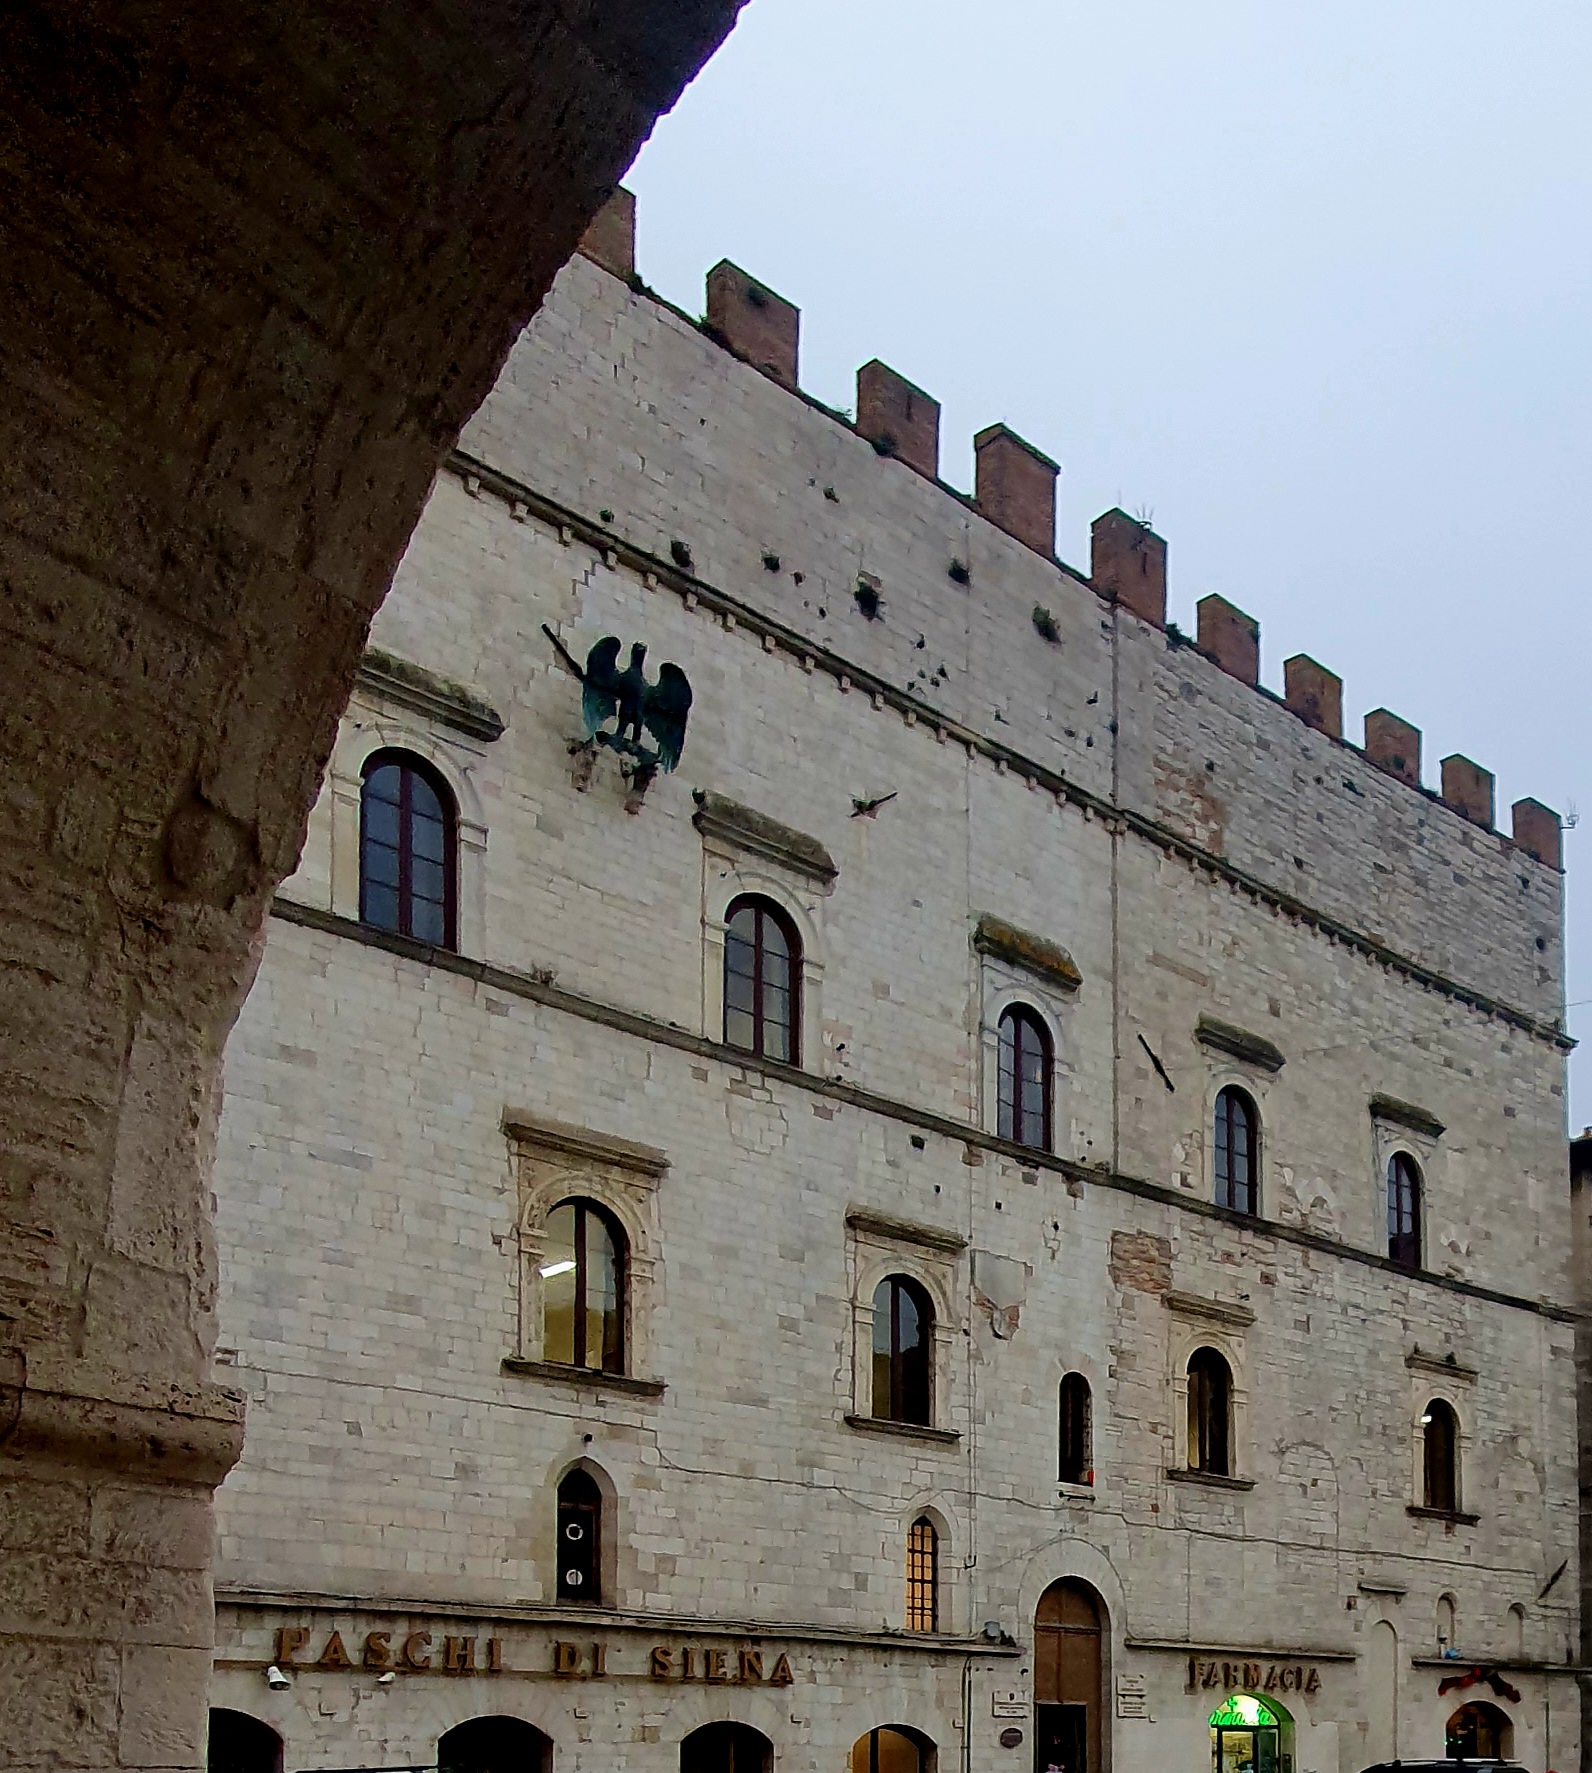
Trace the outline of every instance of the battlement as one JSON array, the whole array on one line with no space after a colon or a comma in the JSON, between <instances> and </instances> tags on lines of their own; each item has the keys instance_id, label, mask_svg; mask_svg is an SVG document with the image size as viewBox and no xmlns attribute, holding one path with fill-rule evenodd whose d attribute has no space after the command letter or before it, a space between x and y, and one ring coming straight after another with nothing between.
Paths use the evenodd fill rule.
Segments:
<instances>
[{"instance_id":1,"label":"battlement","mask_svg":"<svg viewBox=\"0 0 1592 1773\"><path fill-rule=\"evenodd\" d=\"M968 496L939 479L940 404L878 358L858 370L854 421L803 394L800 385L800 309L727 259L708 272L705 319L680 315L714 342L871 444L879 456L894 458L1045 560L1149 626L1167 628L1167 541L1120 509L1106 512L1092 523L1090 572L1071 574L1055 553L1057 462L1000 422L974 437L975 488ZM1384 775L1447 807L1471 826L1495 831L1494 784L1491 773L1458 754L1442 760L1439 788L1428 791L1421 780L1421 732L1385 708L1366 713L1360 745L1343 735L1343 680L1325 666L1303 653L1285 661L1282 703L1306 726L1358 753ZM1260 683L1260 624L1220 596L1210 595L1198 603L1195 646L1224 672L1275 701ZM635 286L635 197L622 187L593 223L580 249L589 259ZM1497 835L1542 864L1562 871L1562 821L1553 810L1528 797L1513 804L1510 833Z\"/></svg>"}]
</instances>

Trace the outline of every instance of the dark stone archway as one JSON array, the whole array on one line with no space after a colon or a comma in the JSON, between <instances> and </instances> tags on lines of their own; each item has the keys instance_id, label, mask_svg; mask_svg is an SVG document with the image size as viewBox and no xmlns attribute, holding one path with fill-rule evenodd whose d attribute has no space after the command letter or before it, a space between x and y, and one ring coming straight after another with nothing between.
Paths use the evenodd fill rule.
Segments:
<instances>
[{"instance_id":1,"label":"dark stone archway","mask_svg":"<svg viewBox=\"0 0 1592 1773\"><path fill-rule=\"evenodd\" d=\"M245 0L223 7L155 0L15 0L0 20L0 1240L0 1765L199 1767L210 1636L210 1493L238 1453L242 1406L210 1377L214 1277L207 1176L222 1045L252 975L269 895L290 867L364 639L442 456L642 139L729 27L740 0L390 0Z\"/></svg>"}]
</instances>

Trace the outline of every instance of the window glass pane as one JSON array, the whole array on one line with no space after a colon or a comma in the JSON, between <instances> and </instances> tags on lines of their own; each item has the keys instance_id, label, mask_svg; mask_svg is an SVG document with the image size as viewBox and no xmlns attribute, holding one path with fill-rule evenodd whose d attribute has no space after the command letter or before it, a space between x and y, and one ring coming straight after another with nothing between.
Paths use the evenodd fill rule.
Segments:
<instances>
[{"instance_id":1,"label":"window glass pane","mask_svg":"<svg viewBox=\"0 0 1592 1773\"><path fill-rule=\"evenodd\" d=\"M780 1062L789 1063L791 1059L790 1042L788 1025L782 1022L766 1022L764 1028L762 1051L766 1057Z\"/></svg>"},{"instance_id":2,"label":"window glass pane","mask_svg":"<svg viewBox=\"0 0 1592 1773\"><path fill-rule=\"evenodd\" d=\"M428 781L417 771L410 771L410 797L412 814L417 821L430 821L440 825L443 818L442 807L437 794Z\"/></svg>"},{"instance_id":3,"label":"window glass pane","mask_svg":"<svg viewBox=\"0 0 1592 1773\"><path fill-rule=\"evenodd\" d=\"M612 1234L597 1213L586 1210L587 1285L586 1298L586 1365L610 1371L617 1370L621 1354L619 1279L618 1257Z\"/></svg>"},{"instance_id":4,"label":"window glass pane","mask_svg":"<svg viewBox=\"0 0 1592 1773\"><path fill-rule=\"evenodd\" d=\"M755 1004L755 987L752 978L748 974L732 971L726 974L725 999L727 1007L751 1013Z\"/></svg>"},{"instance_id":5,"label":"window glass pane","mask_svg":"<svg viewBox=\"0 0 1592 1773\"><path fill-rule=\"evenodd\" d=\"M391 804L396 808L400 797L402 773L398 765L389 763L378 767L365 778L364 794L367 799Z\"/></svg>"},{"instance_id":6,"label":"window glass pane","mask_svg":"<svg viewBox=\"0 0 1592 1773\"><path fill-rule=\"evenodd\" d=\"M437 863L417 857L412 860L411 871L411 889L415 896L441 904L445 896L445 878L442 867Z\"/></svg>"},{"instance_id":7,"label":"window glass pane","mask_svg":"<svg viewBox=\"0 0 1592 1773\"><path fill-rule=\"evenodd\" d=\"M398 854L395 850L369 841L364 847L364 877L367 884L374 884L396 889L399 878Z\"/></svg>"},{"instance_id":8,"label":"window glass pane","mask_svg":"<svg viewBox=\"0 0 1592 1773\"><path fill-rule=\"evenodd\" d=\"M575 1206L567 1203L556 1208L548 1217L543 1250L539 1265L543 1302L543 1359L573 1365L575 1358L575 1314L577 1271L575 1240Z\"/></svg>"},{"instance_id":9,"label":"window glass pane","mask_svg":"<svg viewBox=\"0 0 1592 1773\"><path fill-rule=\"evenodd\" d=\"M771 968L777 966L783 974L787 965L789 950L786 936L778 921L774 917L764 913L761 918L761 933L763 945Z\"/></svg>"},{"instance_id":10,"label":"window glass pane","mask_svg":"<svg viewBox=\"0 0 1592 1773\"><path fill-rule=\"evenodd\" d=\"M398 904L396 891L389 887L367 884L363 897L362 916L365 922L377 928L393 931L398 930Z\"/></svg>"},{"instance_id":11,"label":"window glass pane","mask_svg":"<svg viewBox=\"0 0 1592 1773\"><path fill-rule=\"evenodd\" d=\"M412 821L412 842L415 855L439 864L445 856L445 827L440 819L416 818Z\"/></svg>"},{"instance_id":12,"label":"window glass pane","mask_svg":"<svg viewBox=\"0 0 1592 1773\"><path fill-rule=\"evenodd\" d=\"M439 946L444 945L446 940L446 922L445 909L441 904L428 900L418 899L411 902L411 928L409 933L417 940Z\"/></svg>"},{"instance_id":13,"label":"window glass pane","mask_svg":"<svg viewBox=\"0 0 1592 1773\"><path fill-rule=\"evenodd\" d=\"M727 1044L748 1051L753 1050L755 1033L752 1015L747 1011L727 1006L725 1016L725 1039Z\"/></svg>"},{"instance_id":14,"label":"window glass pane","mask_svg":"<svg viewBox=\"0 0 1592 1773\"><path fill-rule=\"evenodd\" d=\"M399 831L399 816L396 804L375 797L367 794L363 807L363 830L367 841L382 843L390 847L397 847Z\"/></svg>"}]
</instances>

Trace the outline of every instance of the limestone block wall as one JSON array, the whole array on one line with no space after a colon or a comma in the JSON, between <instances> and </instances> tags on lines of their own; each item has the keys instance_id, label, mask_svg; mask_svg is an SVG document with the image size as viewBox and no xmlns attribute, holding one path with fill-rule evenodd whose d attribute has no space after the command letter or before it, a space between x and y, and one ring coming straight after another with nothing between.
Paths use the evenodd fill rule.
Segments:
<instances>
[{"instance_id":1,"label":"limestone block wall","mask_svg":"<svg viewBox=\"0 0 1592 1773\"><path fill-rule=\"evenodd\" d=\"M218 1168L225 1372L250 1397L251 1440L223 1495L222 1582L240 1605L478 1606L543 1620L552 1607L555 1480L582 1459L612 1488L616 1605L662 1619L751 1619L780 1630L898 1633L905 1617L904 1534L924 1509L940 1523L948 1657L989 1619L1024 1643L1046 1584L1079 1574L1105 1598L1117 1665L1148 1668L1168 1707L1176 1645L1249 1643L1343 1658L1310 1719L1312 1773L1364 1764L1368 1629L1395 1625L1404 1716L1430 1736L1439 1601L1448 1596L1465 1656L1563 1664L1577 1638L1575 1582L1543 1585L1576 1545L1573 1343L1564 1171L1558 872L1401 782L1033 550L601 269L570 268L437 488L372 636L382 652L448 681L502 724L470 731L363 676L231 1050ZM519 1180L505 1114L548 1118L661 1150L669 1165L633 1222L648 1395L526 1370ZM393 744L429 757L459 802L461 954L448 957L358 927L358 800L364 760ZM685 669L696 696L682 765L631 811L611 756L583 770L578 690L543 627L579 656L609 632ZM723 910L742 888L777 896L800 930L808 969L801 1068L757 1065L719 1040ZM937 1301L936 1440L859 1429L870 1288L891 1269L916 1275ZM992 1025L1014 994L1041 1010L1057 1042L1055 1152L1030 1155L995 1138ZM1237 1379L1237 1489L1183 1482L1182 1372L1204 1342L1224 1349ZM1216 1089L1241 1081L1262 1113L1261 1218L1215 1208L1208 1138ZM1420 1413L1438 1395L1460 1414L1467 1523L1415 1516ZM694 822L705 793L750 807L827 851L833 878L737 849ZM1385 1166L1402 1149L1423 1167L1425 1274L1386 1262ZM1057 1387L1076 1370L1095 1397L1095 1485L1057 1483ZM1067 951L1079 981L1065 988L976 950L973 931L990 914ZM1199 1039L1202 1017L1268 1042L1282 1063L1258 1066ZM1015 1322L983 1301L973 1270L994 1257L1019 1276ZM938 1254L858 1233L858 1211L940 1233ZM1425 1132L1374 1109L1377 1097L1414 1108ZM668 1764L657 1741L610 1766ZM1534 1686L1519 1729L1536 1732L1545 1689ZM854 596L863 573L878 583L875 619ZM986 1715L973 1765L997 1756Z\"/></svg>"}]
</instances>

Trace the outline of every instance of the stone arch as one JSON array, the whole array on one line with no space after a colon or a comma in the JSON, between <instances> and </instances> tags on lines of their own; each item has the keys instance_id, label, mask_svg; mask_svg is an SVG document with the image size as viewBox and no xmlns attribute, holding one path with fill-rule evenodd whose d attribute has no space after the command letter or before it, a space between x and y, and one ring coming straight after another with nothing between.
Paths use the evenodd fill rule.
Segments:
<instances>
[{"instance_id":1,"label":"stone arch","mask_svg":"<svg viewBox=\"0 0 1592 1773\"><path fill-rule=\"evenodd\" d=\"M283 1773L284 1745L280 1734L271 1726L247 1713L223 1708L212 1708L208 1721L207 1766L209 1773Z\"/></svg>"},{"instance_id":2,"label":"stone arch","mask_svg":"<svg viewBox=\"0 0 1592 1773\"><path fill-rule=\"evenodd\" d=\"M717 1721L697 1727L681 1741L679 1763L680 1773L771 1773L773 1762L773 1743L767 1735L753 1726L735 1721Z\"/></svg>"},{"instance_id":3,"label":"stone arch","mask_svg":"<svg viewBox=\"0 0 1592 1773\"><path fill-rule=\"evenodd\" d=\"M455 1726L438 1739L436 1755L438 1773L551 1773L553 1744L548 1737L534 1726L514 1716L499 1714L476 1717Z\"/></svg>"},{"instance_id":4,"label":"stone arch","mask_svg":"<svg viewBox=\"0 0 1592 1773\"><path fill-rule=\"evenodd\" d=\"M1062 1577L1048 1585L1040 1596L1034 1614L1033 1664L1036 1765L1046 1765L1051 1759L1064 1766L1081 1766L1079 1773L1103 1773L1110 1751L1109 1713L1106 1701L1110 1678L1110 1622L1104 1599L1093 1585L1077 1577Z\"/></svg>"},{"instance_id":5,"label":"stone arch","mask_svg":"<svg viewBox=\"0 0 1592 1773\"><path fill-rule=\"evenodd\" d=\"M19 1525L88 1487L111 1546L145 1547L163 1509L185 1524L154 1543L192 1544L194 1501L221 1481L241 1451L242 1400L211 1375L215 1281L208 1175L224 1041L253 976L275 888L290 872L369 629L443 458L640 143L732 24L739 0L654 0L597 9L526 0L505 37L489 7L425 11L423 60L415 58L417 7L309 0L292 13L299 54L280 54L280 18L258 6L225 21L191 6L123 9L111 41L92 7L63 0L14 13L0 70L0 113L27 121L0 144L9 222L30 244L4 263L7 346L0 363L0 450L11 494L0 517L0 577L15 589L4 675L8 777L30 816L7 823L0 917L32 947L48 932L49 962L20 972L0 1035L14 1141L34 1154L30 1184L5 1202L0 1247L53 1257L7 1263L23 1277L8 1297L0 1397L33 1425L18 1471L39 1476ZM73 1764L132 1764L146 1754L140 1713L118 1708L119 1647L136 1641L118 1597L155 1579L131 1550L106 1559L94 1597L66 1632L48 1626L57 1678L18 1689L6 1720L16 1740L52 1743ZM203 1757L205 1656L172 1678L162 1756L194 1768ZM277 165L285 142L303 171L262 207L197 168ZM172 1642L207 1645L212 1627L209 1585L173 1568ZM111 1411L130 1462L114 1472L88 1462L78 1423ZM43 1588L13 1612L18 1634L43 1630L54 1599ZM62 1093L92 1107L92 1139L61 1133ZM63 1685L77 1694L76 1725L58 1716ZM323 228L331 213L359 216L357 227Z\"/></svg>"}]
</instances>

